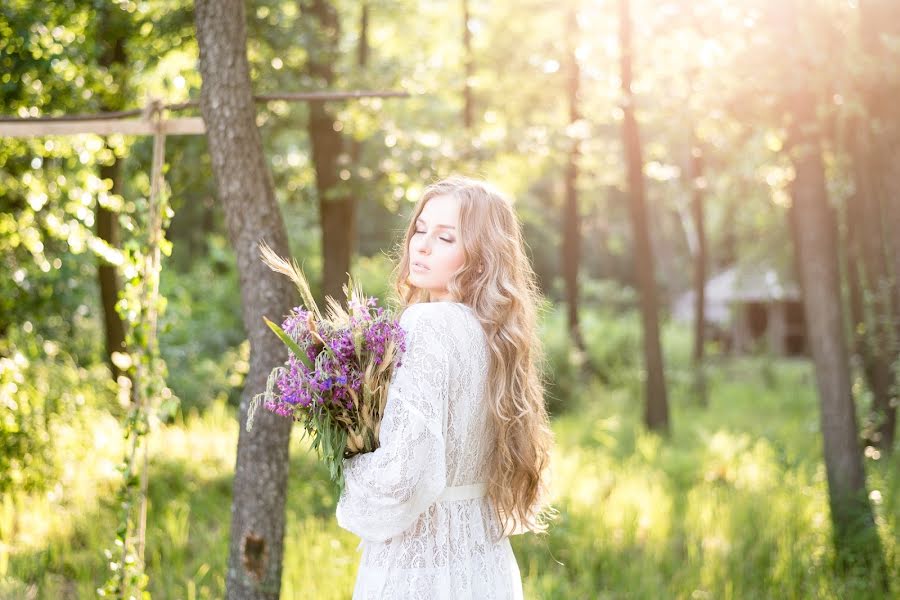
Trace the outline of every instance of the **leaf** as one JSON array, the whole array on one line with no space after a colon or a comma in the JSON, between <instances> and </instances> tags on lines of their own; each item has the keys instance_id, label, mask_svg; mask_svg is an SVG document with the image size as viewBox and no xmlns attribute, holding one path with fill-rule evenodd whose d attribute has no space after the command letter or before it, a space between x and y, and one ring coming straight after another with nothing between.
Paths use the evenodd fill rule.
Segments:
<instances>
[{"instance_id":1,"label":"leaf","mask_svg":"<svg viewBox=\"0 0 900 600\"><path fill-rule=\"evenodd\" d=\"M314 370L314 365L313 365L304 351L299 346L281 327L264 316L262 317L266 323L287 346L297 358L301 360L310 370Z\"/></svg>"}]
</instances>

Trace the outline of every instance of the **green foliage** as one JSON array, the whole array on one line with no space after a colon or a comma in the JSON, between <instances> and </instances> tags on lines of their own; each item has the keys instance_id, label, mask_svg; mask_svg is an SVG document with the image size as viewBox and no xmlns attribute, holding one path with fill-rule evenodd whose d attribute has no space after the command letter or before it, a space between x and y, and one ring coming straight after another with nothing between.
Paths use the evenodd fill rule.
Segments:
<instances>
[{"instance_id":1,"label":"green foliage","mask_svg":"<svg viewBox=\"0 0 900 600\"><path fill-rule=\"evenodd\" d=\"M639 425L641 408L628 389L589 384L570 400L572 411L555 419L554 502L561 514L546 537L514 536L511 540L529 597L555 599L590 597L611 598L709 597L714 598L879 598L864 573L839 574L832 566L826 483L810 365L803 362L779 361L774 365L773 386L761 385L757 372L765 366L755 359L724 363L711 369L709 409L673 401L673 438L665 442ZM232 408L218 398L201 415L195 408L150 435L150 476L147 555L148 589L154 597L218 598L224 593L232 474L238 424ZM91 596L96 576L105 568L98 554L118 510L106 499L119 477L108 465L114 464L122 443L118 421L92 413L91 420L56 439L68 465L79 465L64 481L68 497L14 491L0 503L0 596L16 596L33 584L40 598L58 597L63 588ZM357 538L336 526L333 515L336 498L325 466L318 461L307 439L292 437L282 594L290 597L349 598L355 575ZM869 487L892 578L891 594L900 593L900 548L895 533L900 522L900 455L867 459Z\"/></svg>"},{"instance_id":2,"label":"green foliage","mask_svg":"<svg viewBox=\"0 0 900 600\"><path fill-rule=\"evenodd\" d=\"M113 360L120 360L127 375L118 378L120 394L130 400L122 423L126 449L118 468L122 475L122 483L116 492L116 504L119 509L119 522L115 532L115 549L104 548L104 555L108 560L109 576L96 591L101 596L126 596L147 597L146 588L149 580L145 570L143 549L146 536L142 525L146 507L147 469L140 467L138 451L146 452L146 436L154 424L173 415L177 408L177 400L166 383L167 367L161 355L158 334L159 317L165 313L166 299L159 294L163 255L171 256L172 243L164 238L172 215L165 181L159 181L159 188L148 198L139 198L133 220L132 235L123 241L121 270L125 280L115 308L125 327L125 352L113 352Z\"/></svg>"},{"instance_id":3,"label":"green foliage","mask_svg":"<svg viewBox=\"0 0 900 600\"><path fill-rule=\"evenodd\" d=\"M84 427L86 407L117 413L115 386L110 382L104 364L96 364L87 368L79 364L60 342L47 338L43 333L35 331L29 321L23 326L10 328L6 339L0 339L0 406L2 413L0 420L0 495L16 490L39 494L52 487L58 480L66 464L54 452L55 438L62 424L71 427Z\"/></svg>"},{"instance_id":4,"label":"green foliage","mask_svg":"<svg viewBox=\"0 0 900 600\"><path fill-rule=\"evenodd\" d=\"M220 235L210 235L202 259L191 262L186 271L163 270L160 284L161 294L168 299L166 310L160 321L160 350L169 370L167 381L183 410L206 407L220 397L237 407L245 375L249 370L249 344L246 339L241 316L241 298L234 256L228 249L226 240Z\"/></svg>"},{"instance_id":5,"label":"green foliage","mask_svg":"<svg viewBox=\"0 0 900 600\"><path fill-rule=\"evenodd\" d=\"M580 122L568 124L563 4L471 3L473 126L461 127L463 62L457 5L370 2L369 62L357 65L361 4L340 0L330 86L307 69L322 33L308 17L306 3L263 0L248 5L248 52L255 92L337 89L404 89L411 97L327 103L345 142L339 177L359 201L359 253L352 270L366 292L388 299L389 250L424 184L453 170L485 176L515 195L536 270L549 299L558 301L562 176L571 142L581 141L578 184L583 243L582 290L585 355L572 352L561 307L550 309L540 331L548 356L548 390L567 475L562 486L563 518L545 544L514 538L530 595L538 597L866 597L866 577L832 572L816 410L808 367L771 358L712 365L710 409L695 407L690 331L664 321L662 334L674 427L673 444L663 444L637 427L643 376L622 155L615 12L602 2L579 7ZM44 597L92 596L109 561L101 556L121 507L109 503L123 476L111 466L125 454L122 404L105 376L102 318L95 281L97 263L123 264L136 255L109 248L93 236L97 206L113 209L124 232L143 232L152 141L148 138L83 136L4 141L0 148L0 402L0 499L0 597L31 596L33 582ZM650 223L663 290L673 294L689 286L690 237L688 156L693 140L704 148L706 215L713 270L738 260L792 267L786 212L792 170L784 154L783 95L796 87L822 91L829 192L838 201L855 191L842 132L865 112L860 96L871 84L897 80L896 60L873 61L860 53L858 3L804 3L795 48L776 43L781 4L760 0L727 7L708 0L657 3L634 0L636 98L644 146ZM151 436L155 454L151 462L148 554L149 590L161 597L221 597L225 570L236 405L250 364L237 277L203 137L177 136L167 140L167 172L174 215L168 234L173 252L161 282L160 352L168 369L172 427ZM190 2L183 0L11 2L0 5L0 102L6 115L34 116L137 107L151 94L173 103L198 97L200 84ZM292 465L288 533L283 590L288 597L343 597L352 586L353 538L335 526L327 476L306 449ZM271 101L257 119L294 255L300 258L318 298L322 253L306 105ZM897 569L898 462L867 449L868 475L888 561ZM99 170L119 161L123 186L115 195ZM101 64L116 39L123 41L125 63ZM583 366L589 366L604 386L591 386ZM885 34L882 45L896 55L896 40Z\"/></svg>"},{"instance_id":6,"label":"green foliage","mask_svg":"<svg viewBox=\"0 0 900 600\"><path fill-rule=\"evenodd\" d=\"M611 281L597 282L587 281L586 286L592 308L580 310L579 319L587 350L582 356L574 347L568 329L564 305L555 306L546 312L541 324L541 335L547 360L547 377L548 404L553 414L566 411L565 400L573 397L584 384L586 375L591 374L607 385L632 389L636 395L641 394L642 368L641 322L638 310L628 307L633 301L633 292ZM690 332L681 325L668 325L664 330L666 354L666 374L670 380L685 377L690 369L689 356Z\"/></svg>"},{"instance_id":7,"label":"green foliage","mask_svg":"<svg viewBox=\"0 0 900 600\"><path fill-rule=\"evenodd\" d=\"M595 597L610 598L708 597L713 598L783 597L788 598L881 598L884 593L872 587L870 572L841 573L833 565L826 482L809 364L784 360L775 365L775 388L760 385L756 361L739 361L711 369L711 405L707 410L678 400L673 403L673 433L670 441L645 431L640 424L640 406L627 388L586 387L574 401L573 410L557 419L554 427L558 444L555 473L561 519L547 538L513 537L513 545L526 582L526 596L545 598ZM900 518L900 503L887 497L898 489L898 456L867 461L867 470L879 528L893 574L892 591L898 592L896 527Z\"/></svg>"},{"instance_id":8,"label":"green foliage","mask_svg":"<svg viewBox=\"0 0 900 600\"><path fill-rule=\"evenodd\" d=\"M391 288L390 279L394 264L392 258L384 254L380 253L372 256L360 256L355 259L353 267L354 281L358 283L365 293L378 299L380 305L386 306L389 300L395 296L395 291Z\"/></svg>"}]
</instances>

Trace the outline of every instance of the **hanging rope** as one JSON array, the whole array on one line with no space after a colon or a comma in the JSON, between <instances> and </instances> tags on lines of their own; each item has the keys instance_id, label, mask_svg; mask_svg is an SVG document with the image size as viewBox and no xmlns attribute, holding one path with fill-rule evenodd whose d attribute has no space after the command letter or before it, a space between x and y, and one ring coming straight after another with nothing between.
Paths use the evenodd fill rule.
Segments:
<instances>
[{"instance_id":1,"label":"hanging rope","mask_svg":"<svg viewBox=\"0 0 900 600\"><path fill-rule=\"evenodd\" d=\"M152 119L156 127L153 144L153 151L149 205L149 240L147 254L147 267L145 274L148 282L147 317L148 346L152 362L159 359L157 332L159 288L159 279L161 271L160 250L160 241L162 233L163 200L162 193L164 182L162 173L165 153L165 135L162 128L161 103L155 102L152 109ZM148 471L148 444L145 440L141 487L141 503L140 524L138 536L138 560L144 565L144 557L147 505ZM149 398L143 398L141 403L148 404Z\"/></svg>"},{"instance_id":2,"label":"hanging rope","mask_svg":"<svg viewBox=\"0 0 900 600\"><path fill-rule=\"evenodd\" d=\"M107 556L110 560L110 578L98 592L101 596L140 597L148 582L144 559L146 542L147 502L149 479L149 438L150 425L160 398L168 391L164 378L165 368L160 355L157 334L160 301L159 286L164 220L168 206L164 190L165 122L162 116L164 105L155 99L146 107L145 116L155 127L149 194L145 227L138 230L147 232L142 244L140 239L131 253L125 252L141 277L126 284L125 297L128 302L134 301L137 305L123 310L123 318L130 327L127 343L129 349L132 380L121 376L120 385L131 387L127 394L132 400L124 425L125 438L128 447L127 456L120 467L124 478L117 496L120 518L116 541L116 557L107 549ZM139 450L142 454L139 483L137 479L137 459Z\"/></svg>"}]
</instances>

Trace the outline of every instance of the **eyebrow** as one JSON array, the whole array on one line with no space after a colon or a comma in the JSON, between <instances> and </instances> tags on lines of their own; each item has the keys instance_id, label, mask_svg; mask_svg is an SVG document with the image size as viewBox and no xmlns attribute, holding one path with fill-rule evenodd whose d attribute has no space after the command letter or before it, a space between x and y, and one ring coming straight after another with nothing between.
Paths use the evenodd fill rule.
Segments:
<instances>
[{"instance_id":1,"label":"eyebrow","mask_svg":"<svg viewBox=\"0 0 900 600\"><path fill-rule=\"evenodd\" d=\"M453 226L443 224L439 224L434 227L454 230L457 229ZM424 220L420 218L416 218L416 224L419 224L420 222L424 225L426 224Z\"/></svg>"}]
</instances>

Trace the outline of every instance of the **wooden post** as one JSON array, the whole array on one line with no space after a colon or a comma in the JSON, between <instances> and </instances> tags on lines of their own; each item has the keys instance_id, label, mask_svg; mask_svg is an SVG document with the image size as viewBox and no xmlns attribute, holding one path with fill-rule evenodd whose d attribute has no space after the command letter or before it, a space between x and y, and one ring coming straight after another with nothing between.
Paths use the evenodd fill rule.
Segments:
<instances>
[{"instance_id":1,"label":"wooden post","mask_svg":"<svg viewBox=\"0 0 900 600\"><path fill-rule=\"evenodd\" d=\"M785 313L786 309L784 301L778 300L773 300L767 303L767 334L769 350L774 356L784 356L786 353L786 336L787 330Z\"/></svg>"}]
</instances>

